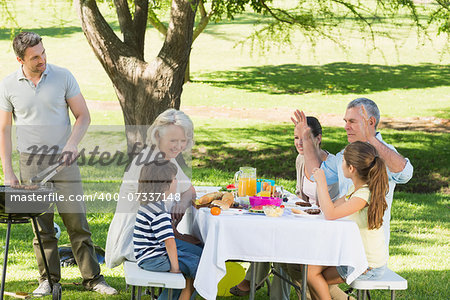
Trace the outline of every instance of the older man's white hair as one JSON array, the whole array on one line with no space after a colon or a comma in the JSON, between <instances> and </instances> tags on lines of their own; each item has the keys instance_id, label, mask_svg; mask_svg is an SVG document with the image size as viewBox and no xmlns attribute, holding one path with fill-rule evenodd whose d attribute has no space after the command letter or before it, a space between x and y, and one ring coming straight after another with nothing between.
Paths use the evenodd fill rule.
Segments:
<instances>
[{"instance_id":1,"label":"older man's white hair","mask_svg":"<svg viewBox=\"0 0 450 300\"><path fill-rule=\"evenodd\" d=\"M358 98L353 100L348 104L347 109L349 109L355 107L359 107L363 105L369 117L373 117L376 119L375 128L378 126L380 119L380 112L378 108L378 107L374 101L367 98Z\"/></svg>"}]
</instances>

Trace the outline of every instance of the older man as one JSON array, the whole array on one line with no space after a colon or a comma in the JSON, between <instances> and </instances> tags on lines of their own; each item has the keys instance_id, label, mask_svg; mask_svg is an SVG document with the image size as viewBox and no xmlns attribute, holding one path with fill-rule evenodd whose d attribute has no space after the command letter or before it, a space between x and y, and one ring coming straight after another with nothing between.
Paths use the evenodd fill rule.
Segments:
<instances>
[{"instance_id":1,"label":"older man","mask_svg":"<svg viewBox=\"0 0 450 300\"><path fill-rule=\"evenodd\" d=\"M13 46L20 68L0 82L0 153L6 184L15 184L19 182L13 170L11 155L12 151L11 128L13 117L17 128L17 138L20 155L20 176L23 183L60 159L68 165L52 179L56 190L66 201L57 203L58 211L68 232L73 252L81 273L85 288L104 294L117 294L116 290L108 285L101 274L86 217L86 209L83 202L68 202L70 196L83 195L80 172L76 162L78 144L84 135L90 123L90 115L76 80L68 70L47 63L45 50L42 43L42 39L37 33L23 32L14 37ZM37 218L39 230L51 274L46 274L43 261L36 238L34 240L34 247L40 274L40 285L33 293L38 294L52 294L47 275L56 283L61 279L61 272L57 244L53 224L54 213L47 213ZM72 131L71 128L68 110L69 108L76 119Z\"/></svg>"}]
</instances>

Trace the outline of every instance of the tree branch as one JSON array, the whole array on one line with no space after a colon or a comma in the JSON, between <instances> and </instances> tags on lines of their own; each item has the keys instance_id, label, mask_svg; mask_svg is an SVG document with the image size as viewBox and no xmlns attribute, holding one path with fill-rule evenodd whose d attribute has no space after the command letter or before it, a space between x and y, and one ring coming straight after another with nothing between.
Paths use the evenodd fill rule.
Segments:
<instances>
[{"instance_id":1,"label":"tree branch","mask_svg":"<svg viewBox=\"0 0 450 300\"><path fill-rule=\"evenodd\" d=\"M290 24L294 24L294 21L286 20L281 18L266 4L264 0L260 0L260 2L262 6L272 17L281 22ZM280 12L281 12L290 18L296 20L292 16L285 11L281 10L276 10Z\"/></svg>"},{"instance_id":2,"label":"tree branch","mask_svg":"<svg viewBox=\"0 0 450 300\"><path fill-rule=\"evenodd\" d=\"M199 0L199 4L198 6L200 13L200 14L202 18L206 16L206 9L205 9L203 0Z\"/></svg>"},{"instance_id":3,"label":"tree branch","mask_svg":"<svg viewBox=\"0 0 450 300\"><path fill-rule=\"evenodd\" d=\"M116 63L112 60L118 57L120 49L125 49L131 53L135 51L126 48L124 44L113 31L100 12L98 8L95 0L77 0L76 3L77 8L81 21L82 28L85 35L95 54L104 67L108 66L109 68ZM111 61L107 60L112 57Z\"/></svg>"},{"instance_id":4,"label":"tree branch","mask_svg":"<svg viewBox=\"0 0 450 300\"><path fill-rule=\"evenodd\" d=\"M149 8L148 12L149 14L149 18L148 18L151 25L155 28L164 36L166 36L167 32L167 27L160 21L155 13L152 9L153 8Z\"/></svg>"},{"instance_id":5,"label":"tree branch","mask_svg":"<svg viewBox=\"0 0 450 300\"><path fill-rule=\"evenodd\" d=\"M197 0L172 0L171 13L168 29L165 40L158 57L162 58L169 65L175 68L182 66L185 66L188 60L192 43L193 27L195 16L195 11L198 4Z\"/></svg>"},{"instance_id":6,"label":"tree branch","mask_svg":"<svg viewBox=\"0 0 450 300\"><path fill-rule=\"evenodd\" d=\"M344 6L348 9L363 22L366 24L369 29L372 42L373 41L375 41L375 36L371 23L361 14L357 11L354 5L344 1L338 0L331 0L333 1Z\"/></svg>"},{"instance_id":7,"label":"tree branch","mask_svg":"<svg viewBox=\"0 0 450 300\"><path fill-rule=\"evenodd\" d=\"M214 8L214 4L213 2L211 10L208 14L206 11L203 0L199 0L199 5L198 5L201 17L200 21L197 25L194 30L193 37L193 41L195 41L197 37L201 34L209 23L211 17L215 12Z\"/></svg>"},{"instance_id":8,"label":"tree branch","mask_svg":"<svg viewBox=\"0 0 450 300\"><path fill-rule=\"evenodd\" d=\"M119 23L124 40L124 43L132 47L137 49L136 38L134 31L134 28L131 14L129 9L127 0L114 0L114 4L116 8L116 11Z\"/></svg>"},{"instance_id":9,"label":"tree branch","mask_svg":"<svg viewBox=\"0 0 450 300\"><path fill-rule=\"evenodd\" d=\"M145 36L147 24L148 8L148 0L135 0L135 10L133 24L134 29L135 33L137 50L143 61L144 57L144 52Z\"/></svg>"}]
</instances>

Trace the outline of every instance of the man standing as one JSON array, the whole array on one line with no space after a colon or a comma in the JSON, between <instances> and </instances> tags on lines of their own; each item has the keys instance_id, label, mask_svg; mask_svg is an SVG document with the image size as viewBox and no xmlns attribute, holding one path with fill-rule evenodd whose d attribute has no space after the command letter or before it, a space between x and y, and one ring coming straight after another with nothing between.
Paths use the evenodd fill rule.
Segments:
<instances>
[{"instance_id":1,"label":"man standing","mask_svg":"<svg viewBox=\"0 0 450 300\"><path fill-rule=\"evenodd\" d=\"M12 118L17 126L17 142L20 155L20 181L25 182L58 160L63 160L67 166L52 179L58 194L63 195L65 200L57 203L58 211L67 229L71 243L73 253L80 270L85 288L104 294L117 294L116 290L108 285L101 274L86 217L86 209L83 201L67 201L72 197L83 194L80 172L76 162L78 152L77 147L90 123L90 115L76 80L68 70L47 63L45 50L42 43L42 39L37 33L23 32L14 37L13 46L18 61L21 65L19 69L5 78L0 84L0 155L6 184L18 184L19 180L14 173L11 160L12 149L11 132ZM40 286L33 292L37 294L52 294L47 276L51 276L53 282L59 282L61 274L57 243L53 226L54 213L46 213L37 218L38 227L51 274L46 274L43 261L36 238L33 243L40 274ZM68 111L69 107L76 120L72 131Z\"/></svg>"}]
</instances>

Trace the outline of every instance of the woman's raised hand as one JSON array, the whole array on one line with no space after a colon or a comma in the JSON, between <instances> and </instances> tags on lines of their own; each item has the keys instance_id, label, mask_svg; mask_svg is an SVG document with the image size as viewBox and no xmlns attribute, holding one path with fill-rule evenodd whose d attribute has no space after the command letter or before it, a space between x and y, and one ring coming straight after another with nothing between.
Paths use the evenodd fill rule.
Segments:
<instances>
[{"instance_id":1,"label":"woman's raised hand","mask_svg":"<svg viewBox=\"0 0 450 300\"><path fill-rule=\"evenodd\" d=\"M310 136L311 132L310 128L307 123L306 117L303 111L299 111L298 108L294 113L294 117L290 117L295 126L294 133L298 136L302 138L306 138Z\"/></svg>"}]
</instances>

